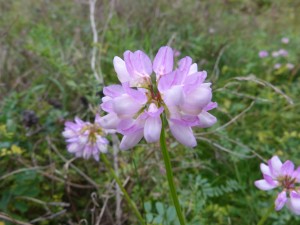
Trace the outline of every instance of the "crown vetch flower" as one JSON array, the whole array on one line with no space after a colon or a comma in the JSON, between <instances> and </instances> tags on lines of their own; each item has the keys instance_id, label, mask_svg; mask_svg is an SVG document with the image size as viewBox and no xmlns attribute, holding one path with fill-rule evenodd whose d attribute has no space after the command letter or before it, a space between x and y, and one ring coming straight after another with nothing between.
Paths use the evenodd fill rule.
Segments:
<instances>
[{"instance_id":1,"label":"crown vetch flower","mask_svg":"<svg viewBox=\"0 0 300 225\"><path fill-rule=\"evenodd\" d=\"M212 96L211 83L204 83L207 75L205 71L198 71L197 64L192 64L192 59L187 56L178 61L178 68L174 69L174 52L169 46L164 46L159 49L152 63L150 59L146 54L139 50L134 52L126 51L124 54L124 60L117 56L114 59L114 66L121 85L112 85L105 87L103 91L104 95L101 106L108 114L99 120L105 129L115 129L124 136L121 142L120 148L124 150L134 146L144 137L147 142L155 142L159 140L162 125L161 116L162 113L166 116L171 132L178 141L186 146L193 147L196 145L196 140L193 134L192 127L210 127L218 120L208 112L217 107L216 103L212 102ZM151 77L152 72L156 73L154 78Z\"/></svg>"},{"instance_id":2,"label":"crown vetch flower","mask_svg":"<svg viewBox=\"0 0 300 225\"><path fill-rule=\"evenodd\" d=\"M294 171L294 164L289 160L283 163L279 160L278 156L274 156L268 161L268 165L261 163L260 168L263 175L264 179L255 181L255 186L262 190L269 190L273 189L277 187L281 188L282 190L278 195L275 201L275 210L280 211L286 203L288 207L293 213L300 214L300 197L299 188L295 186L296 183L300 183L300 166Z\"/></svg>"},{"instance_id":3,"label":"crown vetch flower","mask_svg":"<svg viewBox=\"0 0 300 225\"><path fill-rule=\"evenodd\" d=\"M263 50L259 52L259 57L262 58L268 57L269 53L267 51Z\"/></svg>"},{"instance_id":4,"label":"crown vetch flower","mask_svg":"<svg viewBox=\"0 0 300 225\"><path fill-rule=\"evenodd\" d=\"M62 134L65 138L67 143L67 149L70 153L75 154L76 157L82 157L88 160L92 156L97 161L99 161L99 153L107 153L107 146L109 143L107 139L103 137L105 131L102 129L100 121L100 116L96 115L94 124L87 122L82 121L79 117L75 117L75 122L71 122L69 121L65 122L65 129Z\"/></svg>"}]
</instances>

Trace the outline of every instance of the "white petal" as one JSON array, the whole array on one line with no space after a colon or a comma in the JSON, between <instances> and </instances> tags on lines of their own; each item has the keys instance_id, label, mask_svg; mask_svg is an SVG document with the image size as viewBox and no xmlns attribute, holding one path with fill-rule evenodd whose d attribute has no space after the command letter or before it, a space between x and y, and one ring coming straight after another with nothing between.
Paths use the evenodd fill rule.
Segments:
<instances>
[{"instance_id":1,"label":"white petal","mask_svg":"<svg viewBox=\"0 0 300 225\"><path fill-rule=\"evenodd\" d=\"M162 126L162 122L161 121L160 116L156 116L158 117L148 117L146 120L144 128L144 136L147 142L152 143L152 142L156 142L159 140Z\"/></svg>"},{"instance_id":2,"label":"white petal","mask_svg":"<svg viewBox=\"0 0 300 225\"><path fill-rule=\"evenodd\" d=\"M195 63L193 63L190 68L188 74L189 75L196 73L198 70L197 64Z\"/></svg>"},{"instance_id":3,"label":"white petal","mask_svg":"<svg viewBox=\"0 0 300 225\"><path fill-rule=\"evenodd\" d=\"M279 158L278 156L273 156L268 162L269 167L271 172L273 176L274 177L275 177L279 176L281 171L282 163Z\"/></svg>"},{"instance_id":4,"label":"white petal","mask_svg":"<svg viewBox=\"0 0 300 225\"><path fill-rule=\"evenodd\" d=\"M131 97L130 96L126 94L127 95L123 95L114 99L113 104L113 108L115 113L121 118L130 118L141 109L142 105L140 104Z\"/></svg>"},{"instance_id":5,"label":"white petal","mask_svg":"<svg viewBox=\"0 0 300 225\"><path fill-rule=\"evenodd\" d=\"M141 129L137 131L131 134L130 134L123 136L123 138L120 144L120 149L123 150L127 150L134 147L142 138L143 136L143 129Z\"/></svg>"},{"instance_id":6,"label":"white petal","mask_svg":"<svg viewBox=\"0 0 300 225\"><path fill-rule=\"evenodd\" d=\"M114 67L117 74L118 78L121 83L128 82L130 80L130 76L126 68L125 62L119 57L117 56L115 56L113 60Z\"/></svg>"},{"instance_id":7,"label":"white petal","mask_svg":"<svg viewBox=\"0 0 300 225\"><path fill-rule=\"evenodd\" d=\"M191 128L189 127L177 124L171 121L169 121L169 124L171 132L176 139L176 140L185 145L189 147L195 147L197 144L196 140L194 136Z\"/></svg>"},{"instance_id":8,"label":"white petal","mask_svg":"<svg viewBox=\"0 0 300 225\"><path fill-rule=\"evenodd\" d=\"M260 167L262 173L267 175L273 178L274 178L271 173L269 166L265 165L267 164L262 163L261 162Z\"/></svg>"},{"instance_id":9,"label":"white petal","mask_svg":"<svg viewBox=\"0 0 300 225\"><path fill-rule=\"evenodd\" d=\"M274 187L278 187L276 185L272 185L267 182L267 181L263 179L264 180L261 180L255 181L255 186L260 189L263 190L270 190L276 188Z\"/></svg>"},{"instance_id":10,"label":"white petal","mask_svg":"<svg viewBox=\"0 0 300 225\"><path fill-rule=\"evenodd\" d=\"M217 121L216 117L205 111L202 111L198 116L200 124L199 126L203 128L206 128L211 126L217 122Z\"/></svg>"},{"instance_id":11,"label":"white petal","mask_svg":"<svg viewBox=\"0 0 300 225\"><path fill-rule=\"evenodd\" d=\"M116 129L117 125L119 124L120 120L116 114L114 113L110 113L106 115L100 118L99 117L99 122L102 127L106 129Z\"/></svg>"},{"instance_id":12,"label":"white petal","mask_svg":"<svg viewBox=\"0 0 300 225\"><path fill-rule=\"evenodd\" d=\"M168 105L179 105L183 103L184 96L183 91L183 90L182 86L178 85L171 87L170 89L165 92L164 92L163 96L164 102Z\"/></svg>"}]
</instances>

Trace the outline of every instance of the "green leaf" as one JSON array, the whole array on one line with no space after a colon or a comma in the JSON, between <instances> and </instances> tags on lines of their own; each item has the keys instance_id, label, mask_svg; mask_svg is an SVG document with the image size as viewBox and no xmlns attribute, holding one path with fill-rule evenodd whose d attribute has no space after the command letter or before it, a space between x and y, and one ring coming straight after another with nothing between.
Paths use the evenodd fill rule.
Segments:
<instances>
[{"instance_id":1,"label":"green leaf","mask_svg":"<svg viewBox=\"0 0 300 225\"><path fill-rule=\"evenodd\" d=\"M146 216L147 223L151 223L153 219L153 214L151 213L147 213Z\"/></svg>"},{"instance_id":2,"label":"green leaf","mask_svg":"<svg viewBox=\"0 0 300 225\"><path fill-rule=\"evenodd\" d=\"M167 210L167 219L170 223L171 222L176 218L176 210L174 206L170 206Z\"/></svg>"},{"instance_id":3,"label":"green leaf","mask_svg":"<svg viewBox=\"0 0 300 225\"><path fill-rule=\"evenodd\" d=\"M144 204L144 208L146 212L150 213L152 208L152 206L151 202L147 201L149 202L145 202Z\"/></svg>"},{"instance_id":4,"label":"green leaf","mask_svg":"<svg viewBox=\"0 0 300 225\"><path fill-rule=\"evenodd\" d=\"M156 202L156 204L155 204L157 212L161 215L163 215L165 211L164 209L164 205L160 202Z\"/></svg>"}]
</instances>

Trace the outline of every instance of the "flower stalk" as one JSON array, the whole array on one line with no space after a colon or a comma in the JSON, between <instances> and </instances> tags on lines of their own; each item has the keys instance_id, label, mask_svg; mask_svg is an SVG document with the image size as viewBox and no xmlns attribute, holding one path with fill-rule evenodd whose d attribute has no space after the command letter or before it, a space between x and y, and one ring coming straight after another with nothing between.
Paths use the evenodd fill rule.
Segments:
<instances>
[{"instance_id":1,"label":"flower stalk","mask_svg":"<svg viewBox=\"0 0 300 225\"><path fill-rule=\"evenodd\" d=\"M172 168L169 155L166 144L165 132L164 128L166 123L164 118L161 115L162 123L162 128L160 138L160 143L164 161L165 165L167 178L171 196L177 213L177 215L181 225L185 225L185 220L183 215L181 209L178 198L177 193L175 187L173 176Z\"/></svg>"},{"instance_id":2,"label":"flower stalk","mask_svg":"<svg viewBox=\"0 0 300 225\"><path fill-rule=\"evenodd\" d=\"M143 218L137 208L135 204L130 198L127 192L123 186L122 183L116 174L105 154L100 154L102 160L109 171L119 186L128 204L138 219L141 225L146 225Z\"/></svg>"}]
</instances>

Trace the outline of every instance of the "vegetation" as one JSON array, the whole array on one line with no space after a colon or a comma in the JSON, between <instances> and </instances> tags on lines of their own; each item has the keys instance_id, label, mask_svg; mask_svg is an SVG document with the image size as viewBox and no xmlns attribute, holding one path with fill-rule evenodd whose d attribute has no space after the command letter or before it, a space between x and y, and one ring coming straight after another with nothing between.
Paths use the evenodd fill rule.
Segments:
<instances>
[{"instance_id":1,"label":"vegetation","mask_svg":"<svg viewBox=\"0 0 300 225\"><path fill-rule=\"evenodd\" d=\"M197 148L190 149L178 144L167 131L168 146L172 163L176 186L186 220L188 225L215 224L256 224L271 210L277 191L263 192L254 187L254 180L262 179L259 164L276 154L283 160L291 159L300 166L300 63L300 19L299 15L300 3L296 1L248 0L197 1L187 0L169 1L165 0L137 1L130 0L98 1L96 5L95 17L99 38L98 44L93 42L88 1L79 0L69 1L48 0L4 1L0 3L0 108L0 223L3 216L35 224L94 224L101 219L101 224L115 224L117 201L115 195L115 183L104 164L93 160L75 159L68 153L61 133L66 120L71 120L77 115L83 119L93 121L101 99L103 86L96 81L90 66L92 48L97 47L97 72L103 77L105 85L118 81L112 62L114 56L121 56L125 50L143 50L153 57L160 47L167 44L179 51L181 56L190 55L198 64L199 68L208 72L208 78L213 84L214 101L220 106L213 111L219 122L211 128L195 130L198 140ZM148 144L141 142L137 147L129 151L119 152L116 158L111 147L107 157L118 162L120 179L125 182L125 188L149 225L178 225L175 209L171 201L159 144ZM264 224L300 224L300 219L285 208L279 212L272 211ZM123 198L121 204L121 224L138 224L137 220ZM270 53L284 48L289 54L285 57L258 57L259 51L266 50ZM283 37L289 38L288 45L281 42ZM282 64L277 70L273 67L278 63ZM295 68L289 69L287 63L293 64Z\"/></svg>"}]
</instances>

